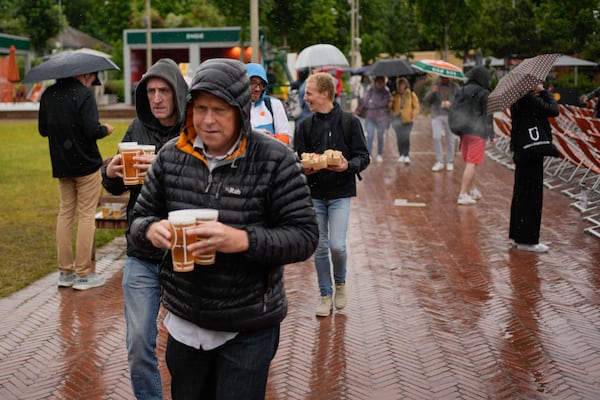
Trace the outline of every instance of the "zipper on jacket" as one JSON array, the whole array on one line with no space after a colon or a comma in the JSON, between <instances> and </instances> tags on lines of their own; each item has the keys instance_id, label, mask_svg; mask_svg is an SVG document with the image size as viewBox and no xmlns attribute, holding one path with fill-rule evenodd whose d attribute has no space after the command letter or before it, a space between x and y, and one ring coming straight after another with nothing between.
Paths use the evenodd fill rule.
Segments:
<instances>
[{"instance_id":1,"label":"zipper on jacket","mask_svg":"<svg viewBox=\"0 0 600 400\"><path fill-rule=\"evenodd\" d=\"M213 177L212 173L209 173L208 178L208 184L205 189L205 193L208 193L212 184L213 178Z\"/></svg>"},{"instance_id":2,"label":"zipper on jacket","mask_svg":"<svg viewBox=\"0 0 600 400\"><path fill-rule=\"evenodd\" d=\"M267 310L268 294L268 292L265 292L263 295L263 312L266 312Z\"/></svg>"}]
</instances>

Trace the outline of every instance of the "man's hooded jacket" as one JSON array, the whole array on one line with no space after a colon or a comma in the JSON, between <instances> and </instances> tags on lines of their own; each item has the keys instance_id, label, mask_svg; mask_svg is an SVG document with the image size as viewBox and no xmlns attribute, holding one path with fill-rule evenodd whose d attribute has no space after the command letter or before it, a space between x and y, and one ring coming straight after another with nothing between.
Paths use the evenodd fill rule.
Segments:
<instances>
[{"instance_id":1,"label":"man's hooded jacket","mask_svg":"<svg viewBox=\"0 0 600 400\"><path fill-rule=\"evenodd\" d=\"M167 217L169 211L188 208L214 208L219 210L218 222L247 231L249 247L245 252L228 254L217 252L215 265L209 266L196 266L193 272L179 273L173 271L170 256L166 257L160 272L163 304L170 312L205 329L235 332L263 329L277 324L286 316L287 304L283 282L284 265L304 260L312 254L318 242L318 228L310 194L297 157L286 145L260 132L250 130L250 84L244 63L229 59L210 59L200 65L192 82L190 92L207 92L225 101L239 113L241 121L239 144L234 151L210 169L202 148L194 146L197 135L193 123L193 101L188 102L185 125L179 137L167 143L152 164L134 209L131 229L133 242L141 248L153 247L146 237L149 225Z\"/></svg>"},{"instance_id":2,"label":"man's hooded jacket","mask_svg":"<svg viewBox=\"0 0 600 400\"><path fill-rule=\"evenodd\" d=\"M137 115L128 128L122 140L124 142L136 142L143 145L155 145L157 152L169 140L177 136L183 124L188 86L181 73L179 66L172 59L159 59L144 75L137 86L135 94L136 100L136 111ZM174 112L178 115L176 123L171 126L162 126L151 111L147 91L147 83L150 78L160 78L166 81L174 92L175 106ZM130 194L127 210L128 226L131 221L131 212L141 189L141 185L126 186L121 178L108 178L106 174L106 165L102 170L104 188L112 194L119 195L129 190ZM137 250L130 245L128 228L127 237L127 255L159 262L163 256L163 252L157 249L145 250Z\"/></svg>"}]
</instances>

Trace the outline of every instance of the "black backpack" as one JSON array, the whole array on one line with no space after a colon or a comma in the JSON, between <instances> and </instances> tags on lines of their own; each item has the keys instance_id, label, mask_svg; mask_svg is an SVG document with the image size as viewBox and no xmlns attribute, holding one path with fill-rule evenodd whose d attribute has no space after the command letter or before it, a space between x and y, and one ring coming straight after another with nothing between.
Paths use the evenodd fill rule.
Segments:
<instances>
[{"instance_id":1,"label":"black backpack","mask_svg":"<svg viewBox=\"0 0 600 400\"><path fill-rule=\"evenodd\" d=\"M456 95L448 111L448 121L450 130L456 135L460 136L464 134L475 133L483 134L487 132L485 119L487 115L485 109L485 105L482 105L482 97L489 93L486 89L478 88L469 94L465 92L464 86Z\"/></svg>"}]
</instances>

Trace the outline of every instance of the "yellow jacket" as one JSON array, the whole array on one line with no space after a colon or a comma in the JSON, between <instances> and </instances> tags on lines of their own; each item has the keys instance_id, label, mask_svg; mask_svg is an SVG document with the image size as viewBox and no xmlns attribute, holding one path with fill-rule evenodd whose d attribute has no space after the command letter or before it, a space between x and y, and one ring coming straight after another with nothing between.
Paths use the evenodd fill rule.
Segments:
<instances>
[{"instance_id":1,"label":"yellow jacket","mask_svg":"<svg viewBox=\"0 0 600 400\"><path fill-rule=\"evenodd\" d=\"M392 116L396 117L399 116L401 117L402 123L408 123L413 122L419 112L420 107L418 98L415 93L411 90L407 88L403 94L396 92L391 103L390 109L392 110Z\"/></svg>"}]
</instances>

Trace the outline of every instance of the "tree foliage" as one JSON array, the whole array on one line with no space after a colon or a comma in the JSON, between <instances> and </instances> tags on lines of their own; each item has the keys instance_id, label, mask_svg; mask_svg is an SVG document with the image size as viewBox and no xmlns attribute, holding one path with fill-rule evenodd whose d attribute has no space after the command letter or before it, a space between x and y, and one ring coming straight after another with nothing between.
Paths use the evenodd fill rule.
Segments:
<instances>
[{"instance_id":1,"label":"tree foliage","mask_svg":"<svg viewBox=\"0 0 600 400\"><path fill-rule=\"evenodd\" d=\"M360 4L360 30L362 59L366 61L375 60L383 54L392 56L422 50L437 50L444 54L462 55L474 49L481 49L484 54L501 58L514 56L521 57L547 52L558 52L596 60L600 59L600 0L436 0L362 0ZM2 32L30 37L33 48L41 55L48 51L47 39L56 35L65 23L112 45L115 59L122 57L122 29L145 27L146 0L94 0L62 1L62 20L57 0L0 0L0 28ZM350 0L259 0L259 23L272 47L284 47L296 52L314 43L332 43L348 55L350 48ZM156 28L241 26L244 40L249 40L250 1L212 0L151 0L152 12L152 26Z\"/></svg>"}]
</instances>

